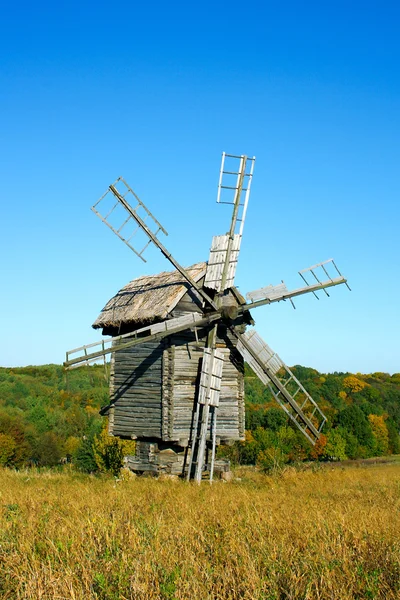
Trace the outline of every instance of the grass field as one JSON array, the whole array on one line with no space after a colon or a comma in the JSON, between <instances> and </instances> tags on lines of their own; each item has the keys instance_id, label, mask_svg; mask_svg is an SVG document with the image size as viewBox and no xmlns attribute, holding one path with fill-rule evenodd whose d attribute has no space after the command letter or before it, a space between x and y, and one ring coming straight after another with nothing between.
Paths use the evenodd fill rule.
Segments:
<instances>
[{"instance_id":1,"label":"grass field","mask_svg":"<svg viewBox=\"0 0 400 600\"><path fill-rule=\"evenodd\" d=\"M391 464L302 471L288 469L280 476L269 477L247 469L236 472L233 483L218 482L211 486L204 482L200 487L182 481L140 478L117 481L70 473L0 470L1 525L0 538L0 595L2 599L171 599L380 599L400 598L400 464Z\"/></svg>"}]
</instances>

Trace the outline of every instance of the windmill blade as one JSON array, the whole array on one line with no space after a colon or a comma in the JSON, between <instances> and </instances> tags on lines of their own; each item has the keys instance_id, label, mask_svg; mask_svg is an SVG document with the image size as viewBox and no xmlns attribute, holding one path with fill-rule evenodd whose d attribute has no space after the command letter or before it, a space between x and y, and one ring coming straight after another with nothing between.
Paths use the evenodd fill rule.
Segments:
<instances>
[{"instance_id":1,"label":"windmill blade","mask_svg":"<svg viewBox=\"0 0 400 600\"><path fill-rule=\"evenodd\" d=\"M222 293L224 290L233 286L237 264L241 241L241 235L235 233L231 241L229 234L213 236L204 284L208 288L210 288ZM224 279L224 271L226 268L226 274Z\"/></svg>"},{"instance_id":2,"label":"windmill blade","mask_svg":"<svg viewBox=\"0 0 400 600\"><path fill-rule=\"evenodd\" d=\"M222 204L226 204L235 206L238 195L240 200L235 220L235 232L242 236L250 193L255 162L255 156L251 157L244 155L233 155L223 152L222 157L217 196L217 203ZM233 193L233 202L232 199L232 191Z\"/></svg>"},{"instance_id":3,"label":"windmill blade","mask_svg":"<svg viewBox=\"0 0 400 600\"><path fill-rule=\"evenodd\" d=\"M220 394L224 355L221 350L217 349L204 348L203 360L199 387L198 404L219 407L219 398Z\"/></svg>"},{"instance_id":4,"label":"windmill blade","mask_svg":"<svg viewBox=\"0 0 400 600\"><path fill-rule=\"evenodd\" d=\"M144 261L143 253L150 243L153 243L181 274L186 280L202 297L212 308L216 310L216 306L214 302L202 288L190 275L185 268L178 263L163 245L160 241L157 236L161 231L167 235L166 230L160 224L122 177L120 177L111 185L107 191L92 208L93 212L138 256ZM135 249L131 243L131 238L140 231L148 239L141 250ZM110 192L115 202L104 217L100 212L100 204L109 198ZM123 209L124 219L122 223L119 220L117 225L112 224L110 220L112 215L117 208ZM135 228L133 232L128 238L123 233L124 228L131 224L135 224ZM133 197L136 203L134 209L127 201L127 197ZM150 226L146 224L146 220L152 221L154 232ZM117 189L117 185L124 186L123 190ZM141 216L140 211L144 212L144 217Z\"/></svg>"},{"instance_id":5,"label":"windmill blade","mask_svg":"<svg viewBox=\"0 0 400 600\"><path fill-rule=\"evenodd\" d=\"M233 210L230 229L227 234L213 237L205 280L205 286L215 290L220 293L233 285L240 247L254 169L255 157L239 156L223 153L218 190L217 202L232 205ZM224 167L226 158L230 160L239 160L239 166L231 167L234 171ZM223 191L234 192L234 199L223 200Z\"/></svg>"},{"instance_id":6,"label":"windmill blade","mask_svg":"<svg viewBox=\"0 0 400 600\"><path fill-rule=\"evenodd\" d=\"M153 234L156 237L161 233L168 235L167 231L163 227L122 177L119 177L107 190L103 195L90 209L142 260L146 262L143 253L152 240L148 240L143 249L135 248L130 241L140 232L140 224L138 219L144 222L148 222L147 227ZM130 206L126 198L129 198L135 207Z\"/></svg>"},{"instance_id":7,"label":"windmill blade","mask_svg":"<svg viewBox=\"0 0 400 600\"><path fill-rule=\"evenodd\" d=\"M288 299L308 293L313 293L315 296L317 291L323 290L328 295L325 288L333 287L339 285L344 284L349 288L346 278L341 274L333 260L333 258L298 272L307 286L289 291L283 282L275 286L271 285L253 291L246 294L246 297L249 303L241 308L241 311L251 309L268 304ZM319 268L330 278L321 282L316 272ZM333 278L328 271L328 265L333 266L339 276ZM317 283L310 284L305 277L305 273L311 273Z\"/></svg>"},{"instance_id":8,"label":"windmill blade","mask_svg":"<svg viewBox=\"0 0 400 600\"><path fill-rule=\"evenodd\" d=\"M198 313L185 314L185 315L141 328L129 333L78 347L66 353L66 360L63 364L65 369L69 370L84 365L88 365L109 354L115 352L146 342L157 339L161 339L172 334L189 329L204 327L220 319L220 313L213 313L205 317Z\"/></svg>"},{"instance_id":9,"label":"windmill blade","mask_svg":"<svg viewBox=\"0 0 400 600\"><path fill-rule=\"evenodd\" d=\"M319 438L322 429L326 421L326 417L307 391L284 362L280 358L262 339L254 329L243 334L239 334L231 327L238 339L237 349L242 355L244 359L263 383L268 386L275 399L292 421L309 441L314 445Z\"/></svg>"},{"instance_id":10,"label":"windmill blade","mask_svg":"<svg viewBox=\"0 0 400 600\"><path fill-rule=\"evenodd\" d=\"M206 347L203 352L203 356L197 402L193 426L193 435L192 446L186 479L190 479L194 462L196 463L195 480L200 483L205 462L205 456L207 436L209 425L210 408L212 408L210 430L212 445L212 454L210 470L210 482L212 479L215 454L216 436L216 413L219 403L224 356L223 352L218 349ZM201 415L200 432L199 427L200 413Z\"/></svg>"}]
</instances>

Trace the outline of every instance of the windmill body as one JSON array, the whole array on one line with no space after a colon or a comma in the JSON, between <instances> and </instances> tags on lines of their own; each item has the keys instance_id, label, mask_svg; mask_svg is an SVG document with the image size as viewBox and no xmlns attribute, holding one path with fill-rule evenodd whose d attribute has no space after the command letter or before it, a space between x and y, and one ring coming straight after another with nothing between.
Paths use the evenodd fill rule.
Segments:
<instances>
[{"instance_id":1,"label":"windmill body","mask_svg":"<svg viewBox=\"0 0 400 600\"><path fill-rule=\"evenodd\" d=\"M226 234L213 237L208 262L183 268L158 239L166 231L123 179L119 178L93 207L95 213L141 260L147 246L153 242L174 267L174 271L134 279L110 299L93 325L111 338L68 351L64 367L69 370L111 355L110 402L101 412L109 416L109 434L137 440L136 457L129 457L129 466L136 471L166 472L193 477L199 482L206 471L212 481L214 471L229 469L227 461L215 461L216 445L244 439L244 362L248 363L259 378L269 389L290 420L313 445L318 440L326 419L320 408L282 360L249 325L254 325L250 310L277 302L289 300L306 293L317 293L347 282L331 259L299 272L306 286L289 291L284 283L268 285L248 293L247 302L234 286L235 272L239 254L255 159L223 154L217 201L233 207L230 228ZM138 233L144 236L145 246L133 245L132 238ZM226 158L236 161L236 168L225 167ZM233 199L223 200L226 191Z\"/></svg>"},{"instance_id":2,"label":"windmill body","mask_svg":"<svg viewBox=\"0 0 400 600\"><path fill-rule=\"evenodd\" d=\"M110 403L102 412L109 415L109 434L137 440L140 454L129 461L135 471L163 471L182 474L193 427L193 410L198 392L203 354L210 326L176 333L166 337L130 347L112 354L110 381ZM192 315L204 316L203 300L196 291L189 290L186 280L176 271L136 279L126 285L108 302L93 325L94 328L102 328L103 334L117 337L123 332L125 343L130 339L129 333L155 323ZM244 439L244 363L242 355L236 349L238 340L222 322L218 327L216 346L224 355L223 380L219 397L218 419L216 429L217 443L227 444ZM223 305L226 312L233 312L245 301L236 290L228 290L224 296ZM207 263L200 263L186 269L199 285L203 286ZM246 313L235 320L237 330L243 332L250 315ZM227 468L226 460L217 464L217 469L223 470Z\"/></svg>"}]
</instances>

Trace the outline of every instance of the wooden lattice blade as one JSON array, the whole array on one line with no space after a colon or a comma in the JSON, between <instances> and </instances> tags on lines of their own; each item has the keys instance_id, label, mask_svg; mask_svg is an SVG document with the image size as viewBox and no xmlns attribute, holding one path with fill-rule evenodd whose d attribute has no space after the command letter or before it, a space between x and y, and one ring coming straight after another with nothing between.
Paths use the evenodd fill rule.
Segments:
<instances>
[{"instance_id":1,"label":"wooden lattice blade","mask_svg":"<svg viewBox=\"0 0 400 600\"><path fill-rule=\"evenodd\" d=\"M348 285L347 280L340 272L333 259L329 259L300 271L299 274L307 286L290 291L288 291L284 282L275 286L271 285L253 291L246 294L246 298L250 301L249 306L254 307L293 298L300 295L308 293L312 293L318 298L316 292L322 290L328 296L327 288L339 285L344 284L350 289ZM321 275L329 278L321 282ZM311 285L307 279L307 276L311 277Z\"/></svg>"},{"instance_id":2,"label":"wooden lattice blade","mask_svg":"<svg viewBox=\"0 0 400 600\"><path fill-rule=\"evenodd\" d=\"M229 258L229 264L225 284L222 288L222 276L227 255L229 239L229 235L213 236L212 241L205 279L204 283L205 287L213 289L219 292L224 290L233 286L237 264L241 241L241 237L238 233L233 236L232 245Z\"/></svg>"},{"instance_id":3,"label":"wooden lattice blade","mask_svg":"<svg viewBox=\"0 0 400 600\"><path fill-rule=\"evenodd\" d=\"M254 329L243 334L236 334L238 338L237 348L254 372L264 384L268 386L275 399L309 441L313 444L318 440L323 426L327 419L319 407L289 368L280 358L262 339Z\"/></svg>"},{"instance_id":4,"label":"wooden lattice blade","mask_svg":"<svg viewBox=\"0 0 400 600\"><path fill-rule=\"evenodd\" d=\"M115 198L116 202L115 206L121 206L127 215L125 220L117 229L109 223L109 216L116 207L112 207L110 212L105 216L101 215L98 209L99 205L104 199L107 196L108 192L91 208L101 219L106 224L141 258L144 260L142 254L149 244L153 243L180 273L184 277L191 287L193 287L213 309L217 309L216 304L202 288L178 262L164 246L157 237L160 231L167 234L165 230L140 200L134 192L122 178L118 178L117 182L122 181L125 186L128 190L125 195L113 184L109 186L109 190ZM121 231L129 221L135 222L138 231L142 233L146 240L142 250L135 249L130 243L130 238L126 239L121 235ZM124 196L132 194L139 204L136 207L132 208ZM145 222L147 218L154 223L153 229ZM145 210L145 214L144 218L139 213L140 210Z\"/></svg>"},{"instance_id":5,"label":"wooden lattice blade","mask_svg":"<svg viewBox=\"0 0 400 600\"><path fill-rule=\"evenodd\" d=\"M278 290L279 286L269 286L246 294L247 298L257 297L257 295L262 295L262 291L266 290L265 297L259 300L251 301L240 309L241 311L256 308L256 307L293 298L308 293L314 293L320 290L324 290L328 288L343 284L347 284L347 280L342 276L336 278L310 285L309 285L286 292L283 286L281 291L276 293L268 293L272 290Z\"/></svg>"},{"instance_id":6,"label":"wooden lattice blade","mask_svg":"<svg viewBox=\"0 0 400 600\"><path fill-rule=\"evenodd\" d=\"M64 367L67 370L95 362L108 354L155 339L162 339L162 338L184 330L206 326L221 318L217 312L204 317L200 314L196 313L191 313L180 317L166 320L156 324L144 327L123 335L81 346L67 352Z\"/></svg>"},{"instance_id":7,"label":"wooden lattice blade","mask_svg":"<svg viewBox=\"0 0 400 600\"><path fill-rule=\"evenodd\" d=\"M120 177L112 184L101 198L93 205L91 210L140 258L144 261L143 253L150 243L162 233L168 235L166 230L132 189L124 179ZM145 227L141 226L145 223Z\"/></svg>"},{"instance_id":8,"label":"wooden lattice blade","mask_svg":"<svg viewBox=\"0 0 400 600\"><path fill-rule=\"evenodd\" d=\"M207 403L211 406L218 406L221 387L222 372L223 368L224 355L221 350L217 349L204 348L203 359L199 388L198 403L204 405Z\"/></svg>"}]
</instances>

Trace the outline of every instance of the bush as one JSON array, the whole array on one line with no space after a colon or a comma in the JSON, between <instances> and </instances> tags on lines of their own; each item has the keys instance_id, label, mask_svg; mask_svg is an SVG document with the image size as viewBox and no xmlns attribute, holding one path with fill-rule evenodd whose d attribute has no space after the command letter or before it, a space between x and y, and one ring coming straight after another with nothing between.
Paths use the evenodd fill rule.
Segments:
<instances>
[{"instance_id":1,"label":"bush","mask_svg":"<svg viewBox=\"0 0 400 600\"><path fill-rule=\"evenodd\" d=\"M118 476L123 465L124 451L122 442L119 438L108 435L108 428L107 426L94 438L93 445L94 456L98 469L102 472L111 472L114 476Z\"/></svg>"},{"instance_id":2,"label":"bush","mask_svg":"<svg viewBox=\"0 0 400 600\"><path fill-rule=\"evenodd\" d=\"M93 447L93 442L91 439L85 438L82 442L80 446L77 451L76 456L74 463L77 468L82 471L88 473L92 473L98 471L98 467L95 458Z\"/></svg>"}]
</instances>

